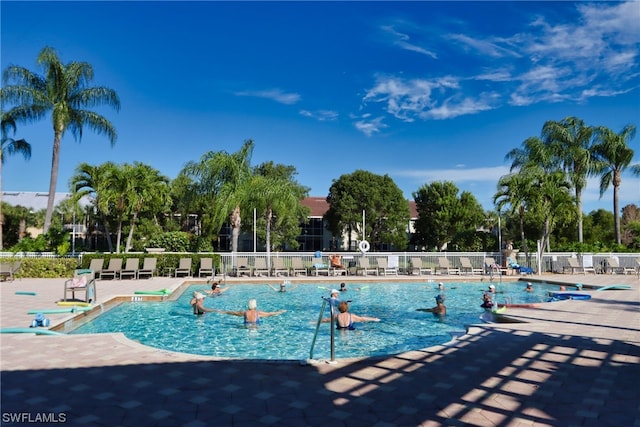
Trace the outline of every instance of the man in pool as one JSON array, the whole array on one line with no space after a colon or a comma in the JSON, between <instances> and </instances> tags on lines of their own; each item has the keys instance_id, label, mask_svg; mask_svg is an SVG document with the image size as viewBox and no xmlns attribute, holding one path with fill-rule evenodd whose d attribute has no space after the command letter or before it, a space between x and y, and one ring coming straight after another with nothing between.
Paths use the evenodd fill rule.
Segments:
<instances>
[{"instance_id":1,"label":"man in pool","mask_svg":"<svg viewBox=\"0 0 640 427\"><path fill-rule=\"evenodd\" d=\"M481 307L487 309L485 310L490 310L493 306L492 298L490 293L485 292L483 295L483 301L481 305Z\"/></svg>"},{"instance_id":2,"label":"man in pool","mask_svg":"<svg viewBox=\"0 0 640 427\"><path fill-rule=\"evenodd\" d=\"M533 287L531 283L532 282L527 282L527 284L525 290L527 292L533 292Z\"/></svg>"},{"instance_id":3,"label":"man in pool","mask_svg":"<svg viewBox=\"0 0 640 427\"><path fill-rule=\"evenodd\" d=\"M435 298L436 302L436 306L432 308L417 309L417 311L431 312L435 315L440 316L442 316L446 315L446 307L444 304L444 296L442 295L437 295Z\"/></svg>"},{"instance_id":4,"label":"man in pool","mask_svg":"<svg viewBox=\"0 0 640 427\"><path fill-rule=\"evenodd\" d=\"M245 325L255 325L259 324L261 318L264 317L279 315L287 311L285 310L281 310L273 312L266 312L257 310L257 299L249 299L247 305L247 310L239 311L212 310L219 313L232 315L236 316L240 316L244 317L244 321Z\"/></svg>"},{"instance_id":5,"label":"man in pool","mask_svg":"<svg viewBox=\"0 0 640 427\"><path fill-rule=\"evenodd\" d=\"M349 308L349 305L347 301L341 301L338 305L338 309L339 313L335 317L336 325L336 329L343 330L355 330L354 323L357 322L378 322L381 320L375 317L361 316L356 315L348 312ZM324 322L330 322L331 318L326 318L321 321Z\"/></svg>"},{"instance_id":6,"label":"man in pool","mask_svg":"<svg viewBox=\"0 0 640 427\"><path fill-rule=\"evenodd\" d=\"M193 298L191 299L190 304L193 308L193 313L196 315L202 315L207 312L212 312L215 310L206 308L203 304L205 295L197 291L193 292Z\"/></svg>"}]
</instances>

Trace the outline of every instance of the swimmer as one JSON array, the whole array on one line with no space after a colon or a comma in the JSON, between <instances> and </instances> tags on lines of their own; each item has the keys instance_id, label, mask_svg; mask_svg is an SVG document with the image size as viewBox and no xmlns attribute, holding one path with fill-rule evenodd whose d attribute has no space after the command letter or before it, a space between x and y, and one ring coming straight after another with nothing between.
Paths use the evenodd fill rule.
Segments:
<instances>
[{"instance_id":1,"label":"swimmer","mask_svg":"<svg viewBox=\"0 0 640 427\"><path fill-rule=\"evenodd\" d=\"M349 305L347 301L341 301L338 305L339 314L335 316L336 324L336 329L343 330L355 330L354 323L357 322L378 322L381 320L375 317L361 316L356 315L348 312L349 310ZM321 321L325 323L331 321L331 318L326 318Z\"/></svg>"},{"instance_id":2,"label":"swimmer","mask_svg":"<svg viewBox=\"0 0 640 427\"><path fill-rule=\"evenodd\" d=\"M438 285L438 290L444 290L444 286L443 282L439 282Z\"/></svg>"},{"instance_id":3,"label":"swimmer","mask_svg":"<svg viewBox=\"0 0 640 427\"><path fill-rule=\"evenodd\" d=\"M204 302L205 295L197 291L193 292L193 298L191 299L190 304L193 308L193 313L197 315L202 315L207 312L212 312L216 310L206 308L203 304Z\"/></svg>"},{"instance_id":4,"label":"swimmer","mask_svg":"<svg viewBox=\"0 0 640 427\"><path fill-rule=\"evenodd\" d=\"M218 313L244 317L244 321L245 325L257 325L262 317L268 317L272 316L279 315L286 312L286 310L280 310L272 312L268 312L262 311L257 310L257 299L249 299L247 305L247 309L240 311L212 310Z\"/></svg>"},{"instance_id":5,"label":"swimmer","mask_svg":"<svg viewBox=\"0 0 640 427\"><path fill-rule=\"evenodd\" d=\"M483 295L483 301L481 305L481 307L486 309L488 310L492 308L494 304L493 304L490 293L485 292Z\"/></svg>"},{"instance_id":6,"label":"swimmer","mask_svg":"<svg viewBox=\"0 0 640 427\"><path fill-rule=\"evenodd\" d=\"M347 290L346 285L343 281L341 284L340 282L340 292L346 292Z\"/></svg>"},{"instance_id":7,"label":"swimmer","mask_svg":"<svg viewBox=\"0 0 640 427\"><path fill-rule=\"evenodd\" d=\"M436 306L432 308L418 309L416 311L430 312L434 314L435 315L442 316L446 315L446 307L444 304L444 296L442 295L437 295L435 298L436 302Z\"/></svg>"},{"instance_id":8,"label":"swimmer","mask_svg":"<svg viewBox=\"0 0 640 427\"><path fill-rule=\"evenodd\" d=\"M219 282L213 282L211 286L211 290L204 291L209 295L214 296L220 295L224 292L225 292L230 288L221 288L219 284Z\"/></svg>"},{"instance_id":9,"label":"swimmer","mask_svg":"<svg viewBox=\"0 0 640 427\"><path fill-rule=\"evenodd\" d=\"M527 292L533 292L533 287L531 283L532 282L527 282L527 284L525 290Z\"/></svg>"},{"instance_id":10,"label":"swimmer","mask_svg":"<svg viewBox=\"0 0 640 427\"><path fill-rule=\"evenodd\" d=\"M289 287L290 283L289 281L282 281L284 282L280 283L279 288L277 288L267 283L266 285L268 286L275 291L282 293L284 293L288 291L286 290L291 290L295 288L290 286Z\"/></svg>"}]
</instances>

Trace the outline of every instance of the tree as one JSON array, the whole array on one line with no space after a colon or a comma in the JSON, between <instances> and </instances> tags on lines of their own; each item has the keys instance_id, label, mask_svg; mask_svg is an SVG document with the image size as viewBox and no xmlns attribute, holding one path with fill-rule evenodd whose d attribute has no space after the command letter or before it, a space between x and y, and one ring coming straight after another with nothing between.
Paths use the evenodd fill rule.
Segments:
<instances>
[{"instance_id":1,"label":"tree","mask_svg":"<svg viewBox=\"0 0 640 427\"><path fill-rule=\"evenodd\" d=\"M636 128L634 125L626 125L618 134L606 127L600 127L596 128L596 143L594 146L594 153L597 160L596 169L599 176L600 174L600 196L601 198L609 187L613 185L613 199L614 223L616 239L616 244L621 244L620 214L618 196L619 190L622 180L621 174L629 167L634 155L634 151L628 144L631 139L635 136Z\"/></svg>"},{"instance_id":2,"label":"tree","mask_svg":"<svg viewBox=\"0 0 640 427\"><path fill-rule=\"evenodd\" d=\"M224 151L209 151L202 156L199 162L189 162L184 167L182 173L195 182L193 188L199 198L204 199L209 213L208 219L211 223L212 228L219 231L228 216L232 230L232 252L238 252L238 242L241 226L241 205L247 198L251 191L247 185L252 175L252 170L250 165L254 142L250 139L245 141L239 152L231 154Z\"/></svg>"},{"instance_id":3,"label":"tree","mask_svg":"<svg viewBox=\"0 0 640 427\"><path fill-rule=\"evenodd\" d=\"M592 159L592 147L591 143L594 130L584 124L583 120L575 117L568 117L560 121L547 121L543 127L542 134L561 168L566 172L575 191L576 209L578 217L578 242L583 243L582 193L586 185L586 178L594 174L594 163Z\"/></svg>"},{"instance_id":4,"label":"tree","mask_svg":"<svg viewBox=\"0 0 640 427\"><path fill-rule=\"evenodd\" d=\"M325 216L330 231L335 235L342 236L345 231L349 233L349 240L353 231L359 232L361 239L370 241L372 248L380 248L383 244L388 244L400 249L405 249L408 243L407 228L410 219L409 204L396 184L388 175L376 175L367 171L357 170L353 173L341 176L338 180L334 180L329 190L327 201L330 207ZM363 211L365 215L365 230L362 229Z\"/></svg>"},{"instance_id":5,"label":"tree","mask_svg":"<svg viewBox=\"0 0 640 427\"><path fill-rule=\"evenodd\" d=\"M8 136L10 129L14 134L16 130L15 120L3 112L0 123L1 131L0 154L0 250L3 250L3 231L4 219L2 211L2 167L7 156L15 154L22 154L27 161L31 155L31 146L26 140L22 139L16 140Z\"/></svg>"},{"instance_id":6,"label":"tree","mask_svg":"<svg viewBox=\"0 0 640 427\"><path fill-rule=\"evenodd\" d=\"M128 238L125 247L125 252L128 252L132 245L133 236L136 223L141 212L151 212L152 214L165 211L170 200L169 187L169 179L163 175L157 170L148 165L138 162L134 162L133 166L125 165L125 179L130 182L130 191L127 192L127 202L131 209L132 215Z\"/></svg>"},{"instance_id":7,"label":"tree","mask_svg":"<svg viewBox=\"0 0 640 427\"><path fill-rule=\"evenodd\" d=\"M413 195L418 213L418 217L415 223L416 237L416 243L423 245L430 249L441 250L458 235L476 230L484 221L484 211L478 201L470 192L464 191L458 196L459 190L453 182L447 181L437 181L421 186Z\"/></svg>"},{"instance_id":8,"label":"tree","mask_svg":"<svg viewBox=\"0 0 640 427\"><path fill-rule=\"evenodd\" d=\"M55 50L46 46L38 55L37 62L43 69L45 75L41 76L25 68L13 65L5 69L3 77L5 85L0 94L3 103L8 102L16 105L7 113L18 122L33 122L42 119L50 112L54 131L52 161L48 200L44 226L44 233L48 231L52 218L59 166L61 141L68 129L77 141L81 140L83 129L87 127L99 134L104 134L113 146L117 137L115 128L106 118L89 108L103 105L113 107L119 111L120 102L116 92L106 87L92 87L88 86L93 78L94 73L91 65L85 62L71 62L65 65L60 60Z\"/></svg>"}]
</instances>

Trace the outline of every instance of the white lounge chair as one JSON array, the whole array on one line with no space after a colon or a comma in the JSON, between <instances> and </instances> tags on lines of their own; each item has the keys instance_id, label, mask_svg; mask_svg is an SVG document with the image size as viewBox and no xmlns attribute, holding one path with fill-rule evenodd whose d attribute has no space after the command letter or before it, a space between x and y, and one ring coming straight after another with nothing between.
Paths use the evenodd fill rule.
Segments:
<instances>
[{"instance_id":1,"label":"white lounge chair","mask_svg":"<svg viewBox=\"0 0 640 427\"><path fill-rule=\"evenodd\" d=\"M272 267L273 273L274 276L278 276L283 275L290 276L290 268L286 266L285 267L284 259L279 257L276 257L271 259L272 263Z\"/></svg>"},{"instance_id":2,"label":"white lounge chair","mask_svg":"<svg viewBox=\"0 0 640 427\"><path fill-rule=\"evenodd\" d=\"M384 257L378 257L376 260L378 267L378 274L387 275L398 275L398 268L396 267L390 267L389 265L388 258Z\"/></svg>"},{"instance_id":3,"label":"white lounge chair","mask_svg":"<svg viewBox=\"0 0 640 427\"><path fill-rule=\"evenodd\" d=\"M120 272L120 279L123 279L127 277L130 277L136 280L138 276L139 264L139 258L128 258L126 261L125 266Z\"/></svg>"},{"instance_id":4,"label":"white lounge chair","mask_svg":"<svg viewBox=\"0 0 640 427\"><path fill-rule=\"evenodd\" d=\"M179 261L179 266L175 269L174 276L177 277L183 276L184 277L190 277L192 274L191 268L192 266L192 258L181 258Z\"/></svg>"},{"instance_id":5,"label":"white lounge chair","mask_svg":"<svg viewBox=\"0 0 640 427\"><path fill-rule=\"evenodd\" d=\"M357 259L358 263L358 268L357 266L356 274L361 271L362 271L363 275L367 276L370 272L378 276L379 272L378 268L371 265L370 262L369 258L365 256L362 256Z\"/></svg>"},{"instance_id":6,"label":"white lounge chair","mask_svg":"<svg viewBox=\"0 0 640 427\"><path fill-rule=\"evenodd\" d=\"M149 276L149 278L153 278L156 273L157 263L157 258L153 257L146 257L143 262L143 266L138 271L138 278L141 278L143 276Z\"/></svg>"},{"instance_id":7,"label":"white lounge chair","mask_svg":"<svg viewBox=\"0 0 640 427\"><path fill-rule=\"evenodd\" d=\"M214 276L213 258L210 257L200 258L200 267L198 271L198 277L202 277L204 275Z\"/></svg>"},{"instance_id":8,"label":"white lounge chair","mask_svg":"<svg viewBox=\"0 0 640 427\"><path fill-rule=\"evenodd\" d=\"M108 277L112 279L116 279L119 275L122 268L123 258L111 258L107 268L101 271L100 276L101 279Z\"/></svg>"},{"instance_id":9,"label":"white lounge chair","mask_svg":"<svg viewBox=\"0 0 640 427\"><path fill-rule=\"evenodd\" d=\"M482 274L483 270L484 269L480 268L474 267L469 258L465 257L461 257L460 260L461 267L460 268L460 273L468 272L470 274Z\"/></svg>"},{"instance_id":10,"label":"white lounge chair","mask_svg":"<svg viewBox=\"0 0 640 427\"><path fill-rule=\"evenodd\" d=\"M436 267L436 274L440 271L444 271L447 275L454 274L459 274L460 272L459 268L453 267L450 263L448 259L443 257L438 257L438 264Z\"/></svg>"},{"instance_id":11,"label":"white lounge chair","mask_svg":"<svg viewBox=\"0 0 640 427\"><path fill-rule=\"evenodd\" d=\"M412 274L416 271L417 271L419 275L425 273L429 274L433 274L433 269L430 267L426 267L423 262L421 258L417 257L412 257L410 260L410 273Z\"/></svg>"},{"instance_id":12,"label":"white lounge chair","mask_svg":"<svg viewBox=\"0 0 640 427\"><path fill-rule=\"evenodd\" d=\"M292 257L291 260L291 273L294 275L307 275L307 269L304 265L303 259L300 257Z\"/></svg>"}]
</instances>

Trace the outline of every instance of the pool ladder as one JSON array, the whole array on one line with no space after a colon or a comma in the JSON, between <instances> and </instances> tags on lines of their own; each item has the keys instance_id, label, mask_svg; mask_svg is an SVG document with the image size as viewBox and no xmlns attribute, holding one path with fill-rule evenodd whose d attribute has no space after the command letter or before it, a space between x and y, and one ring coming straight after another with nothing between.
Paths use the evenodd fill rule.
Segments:
<instances>
[{"instance_id":1,"label":"pool ladder","mask_svg":"<svg viewBox=\"0 0 640 427\"><path fill-rule=\"evenodd\" d=\"M324 311L328 300L326 297L322 297L323 301L317 323L314 335L311 346L310 353L310 359L313 359L313 354L316 341L319 330L320 325L322 322ZM335 362L335 331L333 326L334 322L334 310L332 305L330 304L331 319L330 323L331 327L330 329L331 333L330 334L331 362Z\"/></svg>"}]
</instances>

